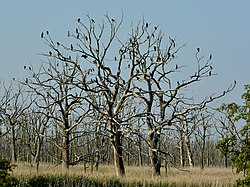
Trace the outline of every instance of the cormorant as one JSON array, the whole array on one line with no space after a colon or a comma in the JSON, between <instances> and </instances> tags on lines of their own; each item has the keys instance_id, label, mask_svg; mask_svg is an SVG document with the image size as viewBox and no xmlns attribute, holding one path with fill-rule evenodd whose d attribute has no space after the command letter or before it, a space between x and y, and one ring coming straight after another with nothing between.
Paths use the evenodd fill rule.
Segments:
<instances>
[{"instance_id":1,"label":"cormorant","mask_svg":"<svg viewBox=\"0 0 250 187\"><path fill-rule=\"evenodd\" d=\"M87 55L83 54L82 57L86 59L87 57Z\"/></svg>"}]
</instances>

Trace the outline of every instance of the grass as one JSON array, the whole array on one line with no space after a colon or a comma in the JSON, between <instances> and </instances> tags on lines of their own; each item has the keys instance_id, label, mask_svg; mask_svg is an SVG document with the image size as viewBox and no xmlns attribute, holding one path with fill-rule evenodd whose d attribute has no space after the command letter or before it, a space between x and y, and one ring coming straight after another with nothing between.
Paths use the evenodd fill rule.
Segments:
<instances>
[{"instance_id":1,"label":"grass","mask_svg":"<svg viewBox=\"0 0 250 187\"><path fill-rule=\"evenodd\" d=\"M236 174L232 172L232 169L228 168L221 168L217 167L205 168L203 171L199 168L184 168L189 172L179 170L175 168L170 168L169 174L167 176L162 169L162 176L155 178L151 178L151 171L150 167L146 166L141 167L133 166L126 166L126 177L119 179L123 182L133 184L137 187L137 183L148 184L152 183L155 184L159 184L159 186L166 186L163 184L171 184L174 186L207 186L220 187L233 186L235 180L241 177L241 174ZM77 165L70 168L67 176L78 177L85 177L89 178L93 180L100 180L102 181L115 179L115 175L114 166L105 165L101 165L98 171L90 172L89 168L86 173L85 173L82 165ZM17 166L13 172L14 176L21 178L28 178L36 176L36 169L28 164L22 163L17 163ZM66 174L61 172L61 167L47 164L41 164L39 171L39 175L50 176L61 176Z\"/></svg>"}]
</instances>

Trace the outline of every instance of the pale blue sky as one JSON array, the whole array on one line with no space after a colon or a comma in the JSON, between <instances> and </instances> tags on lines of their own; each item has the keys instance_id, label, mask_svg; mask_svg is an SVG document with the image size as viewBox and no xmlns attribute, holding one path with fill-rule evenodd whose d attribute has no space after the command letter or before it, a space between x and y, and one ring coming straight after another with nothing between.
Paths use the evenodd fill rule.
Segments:
<instances>
[{"instance_id":1,"label":"pale blue sky","mask_svg":"<svg viewBox=\"0 0 250 187\"><path fill-rule=\"evenodd\" d=\"M238 82L237 87L233 93L229 95L224 99L226 102L237 101L243 91L243 84L250 84L250 75L249 77L250 63L249 57L250 51L250 0L211 0L207 1L203 0L155 0L151 1L143 0L88 0L74 0L70 1L62 0L45 0L41 1L29 0L1 0L0 10L0 80L7 81L14 77L22 79L27 74L23 69L23 65L39 63L42 57L36 54L48 50L40 38L40 32L48 30L56 38L62 42L66 37L67 30L74 30L76 23L78 17L83 18L87 13L97 21L101 21L103 15L107 13L112 17L119 18L123 10L125 17L124 26L129 26L130 21L137 21L143 17L150 23L160 26L167 36L175 37L178 44L188 43L187 47L183 49L179 55L179 60L183 60L186 64L194 60L194 56L197 47L200 47L203 54L206 55L213 54L214 69L218 75L200 84L196 93L204 95L222 90L235 80Z\"/></svg>"}]
</instances>

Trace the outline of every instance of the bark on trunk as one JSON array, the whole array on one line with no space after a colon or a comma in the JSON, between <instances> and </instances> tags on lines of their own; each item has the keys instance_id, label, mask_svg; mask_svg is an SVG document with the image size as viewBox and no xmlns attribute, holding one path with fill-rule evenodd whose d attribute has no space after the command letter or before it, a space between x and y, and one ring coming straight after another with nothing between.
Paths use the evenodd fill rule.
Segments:
<instances>
[{"instance_id":1,"label":"bark on trunk","mask_svg":"<svg viewBox=\"0 0 250 187\"><path fill-rule=\"evenodd\" d=\"M15 131L15 127L12 123L11 128L11 153L12 157L11 158L12 162L16 162L17 160L16 145Z\"/></svg>"},{"instance_id":2,"label":"bark on trunk","mask_svg":"<svg viewBox=\"0 0 250 187\"><path fill-rule=\"evenodd\" d=\"M125 169L123 159L122 143L121 140L121 133L117 132L116 133L116 134L110 136L114 152L114 163L116 172L116 176L118 177L122 177L125 176Z\"/></svg>"},{"instance_id":3,"label":"bark on trunk","mask_svg":"<svg viewBox=\"0 0 250 187\"><path fill-rule=\"evenodd\" d=\"M194 166L193 156L191 150L190 140L189 140L188 136L185 136L186 151L188 160L189 162L189 166L192 167Z\"/></svg>"},{"instance_id":4,"label":"bark on trunk","mask_svg":"<svg viewBox=\"0 0 250 187\"><path fill-rule=\"evenodd\" d=\"M154 177L156 176L160 176L160 167L161 165L159 160L158 151L159 135L160 134L158 134L154 131L150 131L149 134L149 142L148 142L150 146L149 152L150 158L151 163L153 170L152 176Z\"/></svg>"},{"instance_id":5,"label":"bark on trunk","mask_svg":"<svg viewBox=\"0 0 250 187\"><path fill-rule=\"evenodd\" d=\"M183 168L185 166L185 162L184 147L184 143L185 145L184 140L185 142L183 132L180 132L180 137L181 137L179 145L179 150L180 160L180 164Z\"/></svg>"},{"instance_id":6,"label":"bark on trunk","mask_svg":"<svg viewBox=\"0 0 250 187\"><path fill-rule=\"evenodd\" d=\"M69 168L69 138L67 133L63 136L62 143L61 153L62 155L62 170L63 172L67 172Z\"/></svg>"}]
</instances>

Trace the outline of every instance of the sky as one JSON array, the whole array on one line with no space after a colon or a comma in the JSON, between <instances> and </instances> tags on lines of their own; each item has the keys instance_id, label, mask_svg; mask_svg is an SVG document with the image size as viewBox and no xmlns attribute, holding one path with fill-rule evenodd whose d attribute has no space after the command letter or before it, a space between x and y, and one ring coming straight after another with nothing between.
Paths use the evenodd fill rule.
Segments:
<instances>
[{"instance_id":1,"label":"sky","mask_svg":"<svg viewBox=\"0 0 250 187\"><path fill-rule=\"evenodd\" d=\"M123 11L124 19L123 27L129 27L132 20L135 24L143 18L153 25L159 25L159 28L168 36L174 37L179 45L187 43L187 46L179 52L178 60L188 65L194 61L195 53L198 46L201 50L201 54L205 56L213 55L213 60L214 70L217 75L198 84L194 94L201 95L208 95L212 93L220 93L236 80L237 85L234 91L226 96L219 102L239 102L241 94L244 92L243 85L250 84L250 75L249 77L250 63L249 57L250 51L250 20L250 0L213 0L207 1L203 0L171 0L156 0L152 1L144 0L74 0L70 1L62 0L45 0L41 1L27 0L2 0L0 8L0 81L8 82L14 77L17 79L23 79L27 74L22 67L25 65L40 63L42 57L37 54L49 50L40 38L41 31L50 31L51 35L61 41L65 40L67 31L72 30L76 27L78 18L86 18L86 14L88 14L99 23L105 14L109 14L111 18L119 19ZM127 35L124 30L120 30L121 34Z\"/></svg>"}]
</instances>

